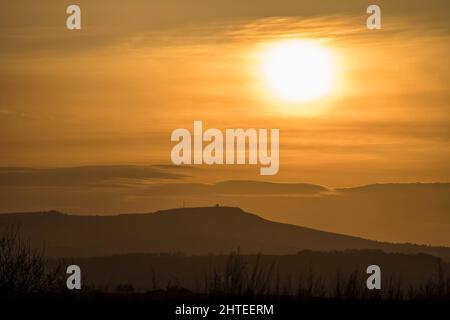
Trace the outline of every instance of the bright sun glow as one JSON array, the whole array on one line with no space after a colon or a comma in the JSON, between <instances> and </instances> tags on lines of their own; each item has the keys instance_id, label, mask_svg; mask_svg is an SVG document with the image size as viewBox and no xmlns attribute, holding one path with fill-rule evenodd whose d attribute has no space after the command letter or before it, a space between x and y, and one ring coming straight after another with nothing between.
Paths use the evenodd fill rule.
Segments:
<instances>
[{"instance_id":1,"label":"bright sun glow","mask_svg":"<svg viewBox=\"0 0 450 320\"><path fill-rule=\"evenodd\" d=\"M270 88L282 99L289 102L305 102L314 100L323 97L328 94L332 87L334 78L333 62L329 50L325 47L312 41L292 40L282 42L273 44L263 55L263 71L267 82Z\"/></svg>"}]
</instances>

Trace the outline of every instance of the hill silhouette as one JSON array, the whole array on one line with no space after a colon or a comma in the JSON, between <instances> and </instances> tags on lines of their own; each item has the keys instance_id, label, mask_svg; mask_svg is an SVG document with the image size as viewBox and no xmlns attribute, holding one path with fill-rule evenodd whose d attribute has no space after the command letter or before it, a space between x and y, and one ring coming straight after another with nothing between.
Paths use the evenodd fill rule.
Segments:
<instances>
[{"instance_id":1,"label":"hill silhouette","mask_svg":"<svg viewBox=\"0 0 450 320\"><path fill-rule=\"evenodd\" d=\"M326 251L357 250L373 249L388 252L413 254L424 253L450 260L450 248L422 246L410 244L396 244L369 240L292 225L269 221L258 216L233 207L205 207L201 208L182 208L146 214L131 214L111 216L84 216L68 215L57 212L0 214L0 227L19 225L23 236L29 239L32 247L41 247L45 244L45 251L48 256L63 257L104 256L117 254L138 253L181 252L192 254L226 253L238 249L243 253L259 253L279 255L293 254L303 250Z\"/></svg>"},{"instance_id":2,"label":"hill silhouette","mask_svg":"<svg viewBox=\"0 0 450 320\"><path fill-rule=\"evenodd\" d=\"M188 182L182 177L192 176L191 168L175 168L168 166L100 166L57 168L0 168L0 212L39 212L51 208L65 213L89 215L94 214L108 215L133 212L144 213L177 207L183 202L190 207L205 207L219 203L242 208L248 212L254 212L267 219L326 231L389 242L401 243L408 242L450 247L450 183L385 183L360 186L350 186L338 188L305 183L270 182L245 180L228 180L214 183Z\"/></svg>"}]
</instances>

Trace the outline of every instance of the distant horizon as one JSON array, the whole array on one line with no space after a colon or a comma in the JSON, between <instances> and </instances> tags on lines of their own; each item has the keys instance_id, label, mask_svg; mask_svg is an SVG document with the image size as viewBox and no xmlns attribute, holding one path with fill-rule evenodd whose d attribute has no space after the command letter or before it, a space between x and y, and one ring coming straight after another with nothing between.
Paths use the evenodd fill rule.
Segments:
<instances>
[{"instance_id":1,"label":"distant horizon","mask_svg":"<svg viewBox=\"0 0 450 320\"><path fill-rule=\"evenodd\" d=\"M285 223L265 218L261 216L256 212L249 212L240 207L216 204L211 206L189 207L190 206L182 207L175 207L166 209L162 209L150 212L134 212L111 214L98 214L94 215L90 214L84 214L64 212L52 209L43 211L19 212L0 212L0 216L3 215L53 215L53 214L71 217L96 218L114 218L126 216L141 216L159 214L181 212L184 210L193 211L197 210L218 209L233 209L241 212L245 214L249 214L265 220L269 222L274 222L303 228L332 234L352 237L372 241L383 243L399 244L419 246L428 246L446 248L450 249L450 245L434 245L425 243L407 242L391 242L378 239L374 239L348 234L334 232L325 230L321 230L290 223Z\"/></svg>"},{"instance_id":2,"label":"distant horizon","mask_svg":"<svg viewBox=\"0 0 450 320\"><path fill-rule=\"evenodd\" d=\"M166 181L183 180L187 183L196 183L213 184L229 181L249 181L280 184L308 184L327 187L334 189L363 187L371 185L402 184L446 184L450 183L450 177L441 178L443 180L411 179L383 180L383 179L351 184L342 182L338 184L318 182L306 179L305 180L299 179L294 180L276 176L272 177L268 176L261 176L257 174L241 176L238 170L229 167L221 170L225 174L228 170L232 175L236 173L236 177L231 178L219 177L210 178L208 172L215 168L213 165L209 170L202 166L188 165L176 166L170 163L130 163L118 162L106 164L97 163L73 165L61 165L57 166L49 165L36 166L30 165L19 166L9 165L0 165L0 179L5 174L26 170L25 174L21 173L21 176L25 176L27 172L32 173L39 171L65 170L88 169L105 169L148 168L160 170L161 176L145 176L144 172L141 177L135 177L136 180L142 179L149 183L156 183ZM111 175L120 178L120 174L115 174L113 169ZM5 186L7 183L0 180L0 187ZM127 173L122 171L124 178L127 178ZM200 174L200 179L195 175ZM255 170L259 167L254 165ZM63 178L63 171L60 178ZM185 173L177 173L183 171Z\"/></svg>"},{"instance_id":3,"label":"distant horizon","mask_svg":"<svg viewBox=\"0 0 450 320\"><path fill-rule=\"evenodd\" d=\"M128 216L141 216L157 214L161 214L167 212L183 212L183 210L193 211L200 210L235 209L247 214L254 215L268 221L306 228L323 232L349 236L367 240L398 244L410 244L422 246L429 246L450 248L450 237L446 236L444 242L432 242L418 240L421 238L406 238L395 240L397 238L388 239L377 236L370 236L366 234L367 230L363 230L359 233L346 232L335 228L335 226L326 228L312 225L306 223L304 224L284 219L279 219L276 214L272 215L262 212L237 205L229 204L225 202L218 202L205 205L190 205L186 202L182 205L178 206L176 205L152 210L119 212L101 212L97 211L81 212L67 211L49 208L45 210L27 211L0 211L0 216L13 215L36 215L57 214L70 217L114 218ZM377 184L369 185L353 188L336 189L336 191L346 192L355 189L363 189L366 187L376 186L381 187L385 186L404 187L420 187L439 186L450 187L450 183L433 183L429 184L423 183L414 183L412 184ZM289 197L294 198L297 196L264 195L276 199ZM322 197L319 195L313 194L311 195L300 195L299 198ZM394 226L394 235L398 234L400 230L401 226ZM414 227L411 234L415 234L416 231ZM300 184L307 186L315 186L308 184ZM330 195L330 193L324 193L323 196ZM430 231L434 233L433 225ZM339 215L333 217L339 219ZM258 182L256 181L244 181L247 182ZM270 182L275 186L277 183ZM386 217L381 216L379 217L385 219ZM240 182L238 181L229 181L232 182ZM384 226L382 221L381 226Z\"/></svg>"},{"instance_id":4,"label":"distant horizon","mask_svg":"<svg viewBox=\"0 0 450 320\"><path fill-rule=\"evenodd\" d=\"M113 227L104 218L121 219L128 219L122 221L121 224L128 223L134 219L151 218L156 217L170 219L171 224L165 225L167 230L178 229L176 218L186 222L185 215L199 222L188 222L187 229L183 230L189 233L193 230L201 227L199 221L210 223L213 220L218 219L217 224L227 220L227 215L232 213L233 227L239 229L243 227L242 222L235 213L242 214L242 217L248 216L253 218L260 219L252 222L275 223L279 226L293 227L299 230L308 231L329 236L344 237L355 240L369 241L381 245L385 244L392 245L408 246L439 249L448 249L446 257L450 262L450 245L435 245L424 243L408 241L404 242L398 242L386 241L382 239L374 239L347 234L312 228L293 224L277 222L263 217L254 212L247 211L239 207L221 206L213 206L206 207L184 207L167 209L144 213L135 213L111 215L74 215L53 210L38 212L19 212L6 214L0 213L0 230L5 227L4 223L1 219L8 219L5 221L14 221L15 216L20 219L21 226L17 230L25 229L25 234L29 233L33 234L33 237L36 241L36 231L42 237L52 239L52 232L57 233L53 228L52 220L48 220L45 224L41 224L38 219L42 218L50 218L55 215L59 215L75 219L79 218L83 218L83 225L70 226L75 220L68 220L65 224L65 229L69 232L73 232L78 228L90 228L88 221L84 220L85 218L94 219L99 219L96 225L101 227L104 233L106 228ZM142 228L146 226L155 231L160 220L150 220L154 222L143 220L144 226L140 222L139 232L143 232ZM309 241L306 243L296 243L298 245L315 246L314 242ZM82 237L88 236L89 232L87 230L82 234L77 234ZM29 221L27 219L34 215L38 216ZM117 234L118 239L122 238L123 234ZM244 239L234 239L239 243ZM264 241L270 242L270 238L265 238ZM165 237L176 235L169 233ZM50 243L58 243L61 241L55 242L53 239ZM14 226L14 224L5 226L8 227ZM132 229L126 231L133 233ZM36 230L33 224L36 224ZM229 224L226 228L230 228Z\"/></svg>"},{"instance_id":5,"label":"distant horizon","mask_svg":"<svg viewBox=\"0 0 450 320\"><path fill-rule=\"evenodd\" d=\"M133 213L148 213L171 208L213 206L218 203L223 206L238 207L273 221L299 225L320 230L394 242L411 242L439 245L450 245L450 220L447 209L450 205L449 182L395 182L347 185L336 187L323 184L314 184L307 181L275 181L271 179L248 179L247 175L236 178L231 175L225 181L221 176L216 177L217 181L199 168L164 165L116 165L104 166L88 166L49 168L11 168L0 167L0 213L56 211L86 216L91 215L111 215Z\"/></svg>"}]
</instances>

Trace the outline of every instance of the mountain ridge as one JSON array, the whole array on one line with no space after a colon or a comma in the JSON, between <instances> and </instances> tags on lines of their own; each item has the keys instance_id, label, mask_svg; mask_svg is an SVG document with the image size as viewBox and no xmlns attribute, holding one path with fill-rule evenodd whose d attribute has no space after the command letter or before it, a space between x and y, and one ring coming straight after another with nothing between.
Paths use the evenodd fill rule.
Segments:
<instances>
[{"instance_id":1,"label":"mountain ridge","mask_svg":"<svg viewBox=\"0 0 450 320\"><path fill-rule=\"evenodd\" d=\"M436 247L406 243L389 243L299 226L271 221L236 207L195 207L164 210L142 214L122 214L111 216L90 216L70 215L55 211L32 213L0 214L0 227L16 225L35 248L45 244L46 252L52 256L83 256L121 254L131 253L182 252L189 254L203 254L228 252L239 249L246 253L291 254L304 250L331 251L378 249L386 252L407 253L423 253L441 257L450 260L450 247Z\"/></svg>"}]
</instances>

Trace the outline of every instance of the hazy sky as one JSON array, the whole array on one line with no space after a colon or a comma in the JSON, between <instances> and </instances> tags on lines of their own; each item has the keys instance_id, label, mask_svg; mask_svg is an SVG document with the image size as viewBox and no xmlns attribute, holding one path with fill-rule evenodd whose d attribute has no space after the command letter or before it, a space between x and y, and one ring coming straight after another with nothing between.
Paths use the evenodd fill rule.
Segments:
<instances>
[{"instance_id":1,"label":"hazy sky","mask_svg":"<svg viewBox=\"0 0 450 320\"><path fill-rule=\"evenodd\" d=\"M264 180L309 182L331 186L344 186L379 182L450 181L450 71L448 58L450 49L450 3L446 1L375 1L382 7L383 29L371 32L365 28L367 3L363 1L304 1L300 0L252 1L173 0L165 1L77 1L82 11L82 31L68 31L65 27L65 9L72 1L2 1L0 13L0 167L64 167L68 166L133 164L146 165L170 163L171 133L176 128L192 128L194 120L202 120L206 128L279 128L281 133L280 174ZM260 62L266 47L286 39L306 39L318 41L333 54L337 75L332 94L310 103L288 103L276 97L265 87ZM203 167L203 173L187 179L209 182L236 178L259 179L259 167Z\"/></svg>"}]
</instances>

